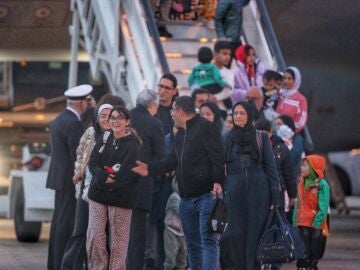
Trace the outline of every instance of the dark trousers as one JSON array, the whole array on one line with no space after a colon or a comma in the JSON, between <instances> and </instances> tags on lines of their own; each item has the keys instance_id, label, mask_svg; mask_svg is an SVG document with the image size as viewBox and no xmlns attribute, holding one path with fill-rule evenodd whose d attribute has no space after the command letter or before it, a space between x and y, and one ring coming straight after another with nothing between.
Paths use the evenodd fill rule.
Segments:
<instances>
[{"instance_id":1,"label":"dark trousers","mask_svg":"<svg viewBox=\"0 0 360 270\"><path fill-rule=\"evenodd\" d=\"M137 209L133 210L130 231L130 235L128 251L127 260L127 270L142 270L144 265L145 248L146 236L146 227L147 217L148 211L144 210Z\"/></svg>"},{"instance_id":2,"label":"dark trousers","mask_svg":"<svg viewBox=\"0 0 360 270\"><path fill-rule=\"evenodd\" d=\"M318 260L320 259L323 253L325 237L323 235L321 230L313 228L303 227L299 227L299 231L302 238L304 242L305 248L305 257L297 261L297 268L317 269Z\"/></svg>"},{"instance_id":3,"label":"dark trousers","mask_svg":"<svg viewBox=\"0 0 360 270\"><path fill-rule=\"evenodd\" d=\"M88 224L89 214L89 204L80 197L77 201L76 208L76 213L74 229L72 235L67 244L62 262L62 270L79 270L83 269L83 265L87 262L86 244L86 240Z\"/></svg>"},{"instance_id":4,"label":"dark trousers","mask_svg":"<svg viewBox=\"0 0 360 270\"><path fill-rule=\"evenodd\" d=\"M66 245L73 232L76 204L76 200L73 192L61 191L55 191L55 207L52 220L50 232L49 246L48 253L48 262L47 266L49 270L56 270L61 269L61 265Z\"/></svg>"}]
</instances>

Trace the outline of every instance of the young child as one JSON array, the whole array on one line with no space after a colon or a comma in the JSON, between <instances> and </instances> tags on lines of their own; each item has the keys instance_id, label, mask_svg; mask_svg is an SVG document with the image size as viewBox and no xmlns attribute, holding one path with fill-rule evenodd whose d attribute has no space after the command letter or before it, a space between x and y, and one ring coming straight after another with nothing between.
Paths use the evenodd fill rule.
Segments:
<instances>
[{"instance_id":1,"label":"young child","mask_svg":"<svg viewBox=\"0 0 360 270\"><path fill-rule=\"evenodd\" d=\"M280 88L278 88L277 81L277 80L282 79L282 77L278 72L271 70L267 70L263 75L263 86L261 89L264 97L263 104L263 109L264 115L267 120L272 121L279 115L275 111L278 103L279 97L279 92Z\"/></svg>"},{"instance_id":2,"label":"young child","mask_svg":"<svg viewBox=\"0 0 360 270\"><path fill-rule=\"evenodd\" d=\"M180 202L181 198L178 192L177 184L174 177L172 184L174 192L170 196L167 202L166 209L166 216L164 221L165 225L164 236L164 243L165 255L164 270L173 270L176 266L176 269L181 270L185 270L187 265L187 255L186 250L185 239L179 214L179 210Z\"/></svg>"},{"instance_id":3,"label":"young child","mask_svg":"<svg viewBox=\"0 0 360 270\"><path fill-rule=\"evenodd\" d=\"M323 253L325 237L329 236L329 230L327 222L327 217L330 201L330 186L324 178L324 172L326 164L325 158L318 155L309 155L304 158L301 167L301 176L298 181L298 190L297 201L295 205L293 221L294 225L298 227L305 245L306 252L304 258L297 261L297 265L298 269L318 269L317 264Z\"/></svg>"},{"instance_id":4,"label":"young child","mask_svg":"<svg viewBox=\"0 0 360 270\"><path fill-rule=\"evenodd\" d=\"M198 54L198 60L200 63L193 68L191 73L188 79L188 83L192 90L199 88L203 88L208 90L212 94L220 92L226 84L226 83L222 78L221 74L219 70L215 65L211 63L213 56L212 50L208 47L203 46L199 49Z\"/></svg>"}]
</instances>

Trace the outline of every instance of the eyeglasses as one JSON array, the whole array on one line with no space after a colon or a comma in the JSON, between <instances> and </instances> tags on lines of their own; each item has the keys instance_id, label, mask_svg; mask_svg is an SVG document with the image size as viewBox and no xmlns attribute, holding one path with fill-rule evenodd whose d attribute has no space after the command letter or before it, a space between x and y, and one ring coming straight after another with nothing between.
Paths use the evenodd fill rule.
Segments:
<instances>
[{"instance_id":1,"label":"eyeglasses","mask_svg":"<svg viewBox=\"0 0 360 270\"><path fill-rule=\"evenodd\" d=\"M159 89L164 89L169 91L174 89L173 88L173 87L168 86L161 84L159 84L157 85Z\"/></svg>"},{"instance_id":2,"label":"eyeglasses","mask_svg":"<svg viewBox=\"0 0 360 270\"><path fill-rule=\"evenodd\" d=\"M114 122L117 121L123 120L127 118L124 116L116 116L118 117L111 116L109 119L109 120Z\"/></svg>"},{"instance_id":3,"label":"eyeglasses","mask_svg":"<svg viewBox=\"0 0 360 270\"><path fill-rule=\"evenodd\" d=\"M234 111L233 116L246 116L247 114L247 112L241 111L239 112L235 112Z\"/></svg>"}]
</instances>

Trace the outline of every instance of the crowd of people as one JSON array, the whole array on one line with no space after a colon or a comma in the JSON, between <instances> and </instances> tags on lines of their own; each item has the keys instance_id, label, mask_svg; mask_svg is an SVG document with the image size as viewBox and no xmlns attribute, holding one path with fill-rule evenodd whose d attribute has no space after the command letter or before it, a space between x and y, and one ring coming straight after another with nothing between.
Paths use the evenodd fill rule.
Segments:
<instances>
[{"instance_id":1,"label":"crowd of people","mask_svg":"<svg viewBox=\"0 0 360 270\"><path fill-rule=\"evenodd\" d=\"M297 68L289 67L283 73L265 69L251 45L241 45L233 52L233 43L224 40L215 42L214 49L203 47L198 52L199 64L194 67L188 81L192 96L179 96L177 80L173 74L163 74L155 90L145 89L138 94L135 107L129 111L120 97L107 94L100 99L95 108L87 101L92 86L84 85L67 90L67 109L57 117L51 127L52 158L46 187L55 189L55 208L50 235L48 269L166 269L210 270L215 269L261 269L256 257L257 246L264 231L269 211L277 207L287 215L288 220L298 227L306 247L305 257L297 262L298 269L317 269L317 263L321 256L323 239L328 235L327 216L329 205L329 186L324 178L325 160L319 155L304 156L304 142L301 132L307 121L307 99L300 93L301 75ZM222 235L208 230L208 219L213 207L214 197L222 194L228 209L228 227ZM271 265L269 269L281 269L281 264ZM230 69L233 53L235 56L235 67Z\"/></svg>"},{"instance_id":2,"label":"crowd of people","mask_svg":"<svg viewBox=\"0 0 360 270\"><path fill-rule=\"evenodd\" d=\"M187 269L256 269L260 267L255 257L258 242L264 232L264 223L270 208L279 207L286 213L288 220L300 229L306 248L306 257L298 262L298 269L315 269L323 251L324 236L328 236L327 213L329 201L329 187L323 178L324 160L318 156L305 156L303 129L307 121L307 100L300 92L301 74L297 67L289 67L283 72L266 70L253 47L240 42L242 17L242 9L250 0L151 0L160 36L169 38L173 35L165 28L168 22L194 10L208 28L215 29L218 41L213 48L203 47L198 51L198 64L193 69L188 79L192 98L178 98L177 79L171 74L165 74L159 82L156 91L144 90L139 94L134 110L128 111L122 99L108 94L95 104L93 99L87 103L89 88L68 91L68 108L55 122L52 128L53 159L47 186L56 190L55 209L50 238L48 269ZM229 211L229 226L222 236L207 232L206 224L214 196L222 192ZM271 265L270 269L280 269L281 265ZM75 185L75 199L72 193Z\"/></svg>"}]
</instances>

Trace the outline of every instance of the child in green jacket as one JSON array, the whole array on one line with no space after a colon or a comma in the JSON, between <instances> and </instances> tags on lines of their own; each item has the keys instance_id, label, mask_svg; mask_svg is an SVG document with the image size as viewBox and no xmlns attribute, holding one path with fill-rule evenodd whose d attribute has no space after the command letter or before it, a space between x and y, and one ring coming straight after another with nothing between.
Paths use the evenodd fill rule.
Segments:
<instances>
[{"instance_id":1,"label":"child in green jacket","mask_svg":"<svg viewBox=\"0 0 360 270\"><path fill-rule=\"evenodd\" d=\"M200 63L193 68L191 73L188 79L188 84L192 90L199 88L203 88L208 90L211 94L215 94L221 92L226 83L222 78L221 74L218 68L212 63L213 55L212 50L208 47L203 46L199 49L198 54L198 60Z\"/></svg>"},{"instance_id":2,"label":"child in green jacket","mask_svg":"<svg viewBox=\"0 0 360 270\"><path fill-rule=\"evenodd\" d=\"M327 217L330 201L330 186L324 178L324 172L326 164L325 158L318 155L310 155L305 157L301 166L301 176L298 181L298 190L297 201L295 205L293 221L295 225L299 230L305 245L305 258L298 260L297 265L298 269L318 269L317 266L319 260L322 256L325 246L325 237L329 235L329 230L327 221Z\"/></svg>"}]
</instances>

